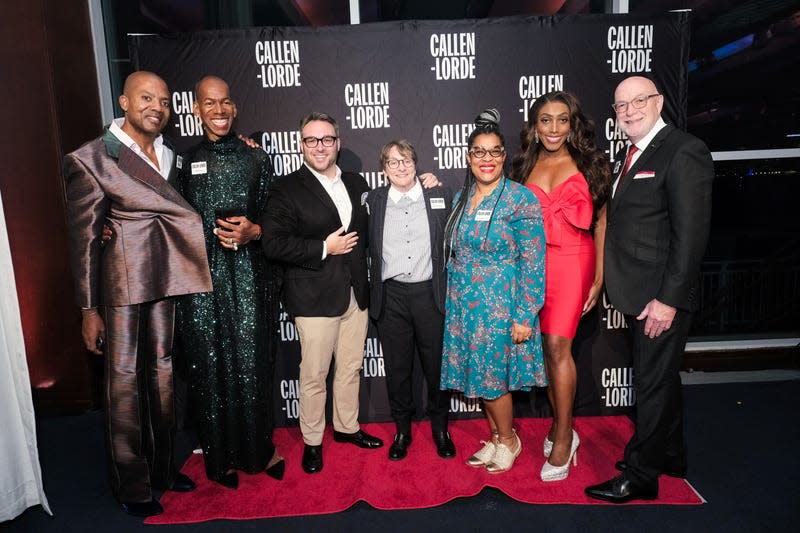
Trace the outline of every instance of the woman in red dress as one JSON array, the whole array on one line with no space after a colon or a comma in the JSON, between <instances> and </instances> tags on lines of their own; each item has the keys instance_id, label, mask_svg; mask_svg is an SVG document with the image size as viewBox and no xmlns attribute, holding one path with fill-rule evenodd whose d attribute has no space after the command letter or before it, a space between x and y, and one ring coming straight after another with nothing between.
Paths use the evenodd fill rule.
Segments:
<instances>
[{"instance_id":1,"label":"woman in red dress","mask_svg":"<svg viewBox=\"0 0 800 533\"><path fill-rule=\"evenodd\" d=\"M577 99L570 93L559 91L546 94L537 99L530 110L528 122L520 134L522 150L513 162L512 175L535 193L542 207L546 238L546 286L544 307L539 312L547 376L549 381L548 396L554 413L552 425L544 441L543 452L548 459L542 468L541 475L542 481L555 481L567 478L570 462L576 463L576 451L580 441L572 426L572 414L576 385L576 370L571 350L579 319L595 305L601 291L603 274L602 261L605 227L605 204L610 177L609 162L594 143L594 124L583 112Z\"/></svg>"}]
</instances>

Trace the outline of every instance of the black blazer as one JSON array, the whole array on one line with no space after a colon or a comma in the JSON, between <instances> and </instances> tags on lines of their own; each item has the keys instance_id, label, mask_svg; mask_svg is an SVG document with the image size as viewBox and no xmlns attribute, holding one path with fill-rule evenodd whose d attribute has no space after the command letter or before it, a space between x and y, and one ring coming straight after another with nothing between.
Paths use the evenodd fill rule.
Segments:
<instances>
[{"instance_id":1,"label":"black blazer","mask_svg":"<svg viewBox=\"0 0 800 533\"><path fill-rule=\"evenodd\" d=\"M322 261L323 242L329 234L342 225L333 201L317 179L303 164L300 169L273 182L270 186L264 214L259 222L262 227L262 247L267 258L284 262L283 301L287 312L293 316L340 316L349 306L351 286L360 309L366 308L369 300L365 251L367 243L367 213L364 202L369 186L360 174L342 172L341 178L348 192L352 207L351 223L346 232L357 231L359 238L358 243L350 253L342 255L329 255Z\"/></svg>"},{"instance_id":2,"label":"black blazer","mask_svg":"<svg viewBox=\"0 0 800 533\"><path fill-rule=\"evenodd\" d=\"M661 302L679 309L691 311L696 309L701 260L705 250L709 233L712 197L713 163L709 150L701 140L667 124L655 137L632 166L608 204L604 260L604 271L606 290L612 305L625 314L638 315L649 301L655 298ZM616 157L615 179L620 172L626 155L623 149Z\"/></svg>"},{"instance_id":3,"label":"black blazer","mask_svg":"<svg viewBox=\"0 0 800 533\"><path fill-rule=\"evenodd\" d=\"M432 270L432 286L434 299L438 309L443 315L447 284L447 276L443 254L443 246L444 230L451 208L452 193L444 187L438 187L433 189L422 189L430 231ZM383 311L383 299L384 285L381 280L382 266L382 254L384 225L389 185L371 191L367 197L367 202L369 206L369 232L370 282L371 289L370 296L370 316L377 321ZM444 200L444 209L431 209L431 198L440 198Z\"/></svg>"}]
</instances>

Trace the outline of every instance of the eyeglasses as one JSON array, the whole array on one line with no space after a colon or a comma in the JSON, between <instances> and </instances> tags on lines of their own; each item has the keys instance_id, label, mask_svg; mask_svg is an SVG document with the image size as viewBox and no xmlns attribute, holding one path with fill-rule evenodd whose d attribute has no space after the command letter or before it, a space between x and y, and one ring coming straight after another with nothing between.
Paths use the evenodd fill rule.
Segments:
<instances>
[{"instance_id":1,"label":"eyeglasses","mask_svg":"<svg viewBox=\"0 0 800 533\"><path fill-rule=\"evenodd\" d=\"M315 148L321 142L324 147L332 147L335 143L338 137L332 136L325 136L321 138L310 136L302 139L303 144L309 148Z\"/></svg>"},{"instance_id":2,"label":"eyeglasses","mask_svg":"<svg viewBox=\"0 0 800 533\"><path fill-rule=\"evenodd\" d=\"M636 97L628 102L617 102L611 105L612 109L617 113L623 113L627 110L629 103L636 109L641 109L646 105L650 98L660 96L662 96L658 93L648 95Z\"/></svg>"},{"instance_id":3,"label":"eyeglasses","mask_svg":"<svg viewBox=\"0 0 800 533\"><path fill-rule=\"evenodd\" d=\"M401 164L405 168L410 167L414 164L413 160L409 159L404 159L400 160L396 159L388 159L386 162L386 166L391 169L398 169Z\"/></svg>"},{"instance_id":4,"label":"eyeglasses","mask_svg":"<svg viewBox=\"0 0 800 533\"><path fill-rule=\"evenodd\" d=\"M493 158L497 158L501 157L504 153L504 147L497 147L487 150L481 147L476 147L469 150L470 155L479 159L483 159L487 153Z\"/></svg>"}]
</instances>

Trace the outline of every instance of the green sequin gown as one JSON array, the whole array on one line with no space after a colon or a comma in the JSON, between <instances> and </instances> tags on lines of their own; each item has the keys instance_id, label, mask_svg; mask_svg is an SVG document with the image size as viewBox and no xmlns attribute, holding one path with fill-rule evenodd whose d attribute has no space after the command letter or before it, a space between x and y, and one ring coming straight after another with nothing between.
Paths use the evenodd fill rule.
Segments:
<instances>
[{"instance_id":1,"label":"green sequin gown","mask_svg":"<svg viewBox=\"0 0 800 533\"><path fill-rule=\"evenodd\" d=\"M276 266L265 261L258 241L253 241L234 251L221 247L213 231L217 217L244 215L252 222L259 220L266 198L267 188L274 175L270 159L263 150L250 148L231 134L214 143L206 139L183 155L177 188L202 217L214 292L184 296L177 302L177 330L183 362L182 367L189 380L191 408L196 420L199 439L204 453L206 472L209 479L219 479L229 468L254 473L265 469L275 450L271 437L273 426L273 379L277 338L280 272Z\"/></svg>"}]
</instances>

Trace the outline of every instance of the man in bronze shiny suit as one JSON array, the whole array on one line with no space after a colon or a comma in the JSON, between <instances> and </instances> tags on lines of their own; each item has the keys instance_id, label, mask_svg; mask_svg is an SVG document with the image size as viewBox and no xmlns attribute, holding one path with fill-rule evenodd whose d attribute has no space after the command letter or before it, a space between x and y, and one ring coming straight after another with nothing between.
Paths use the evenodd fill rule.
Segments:
<instances>
[{"instance_id":1,"label":"man in bronze shiny suit","mask_svg":"<svg viewBox=\"0 0 800 533\"><path fill-rule=\"evenodd\" d=\"M152 516L163 511L153 494L153 488L187 492L195 488L192 480L176 471L173 459L175 420L173 401L172 351L174 330L175 296L212 290L200 217L167 181L176 166L175 153L164 143L161 132L168 120L170 96L166 83L152 72L137 72L128 76L119 102L125 117L112 122L103 135L66 156L63 164L66 181L68 236L77 303L82 307L82 336L87 349L97 354L106 353L104 390L107 431L107 448L112 491L127 513L138 516ZM112 229L112 240L100 247L104 223Z\"/></svg>"}]
</instances>

